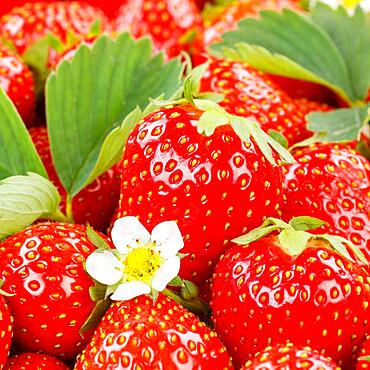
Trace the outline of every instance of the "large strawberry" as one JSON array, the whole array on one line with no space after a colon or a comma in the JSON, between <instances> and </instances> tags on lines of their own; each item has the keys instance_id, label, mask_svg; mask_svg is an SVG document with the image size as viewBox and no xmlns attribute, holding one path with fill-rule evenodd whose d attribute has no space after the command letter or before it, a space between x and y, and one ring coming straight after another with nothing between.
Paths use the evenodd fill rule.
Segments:
<instances>
[{"instance_id":1,"label":"large strawberry","mask_svg":"<svg viewBox=\"0 0 370 370\"><path fill-rule=\"evenodd\" d=\"M352 260L345 247L351 246L354 252L364 260L364 256L349 242L334 236L309 234L306 230L312 226L318 226L321 222L304 217L291 220L289 224L275 219L266 220L263 226L236 240L240 244L247 245L233 247L222 257L215 270L213 278L212 300L211 304L215 328L232 356L235 364L241 365L255 353L262 350L269 345L273 346L288 340L299 346L307 345L330 357L346 370L353 369L357 351L369 329L368 323L370 291L369 286L370 278L366 270ZM280 230L279 236L267 234Z\"/></svg>"},{"instance_id":2,"label":"large strawberry","mask_svg":"<svg viewBox=\"0 0 370 370\"><path fill-rule=\"evenodd\" d=\"M274 84L266 74L260 72L254 68L240 62L235 62L228 60L212 60L200 82L200 89L203 93L209 91L224 94L224 98L220 103L228 112L242 116L249 117L254 117L265 131L273 130L278 132L285 136L291 145L307 138L313 134L306 127L305 112L284 92L275 84Z\"/></svg>"},{"instance_id":3,"label":"large strawberry","mask_svg":"<svg viewBox=\"0 0 370 370\"><path fill-rule=\"evenodd\" d=\"M217 111L204 112L190 105L182 105L173 107L163 108L145 117L131 133L126 146L122 163L122 183L118 217L127 216L137 216L144 225L150 230L157 224L168 219L177 221L185 242L184 253L188 254L182 262L181 277L201 283L211 274L220 254L230 245L230 239L255 226L268 216L278 214L282 195L281 172L279 165L270 162L261 151L255 140L247 135L242 140L229 123L229 117ZM263 133L255 122L248 126L244 118L230 116L230 120L238 121L239 130L246 130L250 127L258 131L259 138ZM211 127L211 131L204 125L207 118ZM204 129L207 134L200 134Z\"/></svg>"},{"instance_id":4,"label":"large strawberry","mask_svg":"<svg viewBox=\"0 0 370 370\"><path fill-rule=\"evenodd\" d=\"M116 31L130 31L135 37L150 36L158 50L165 51L168 57L172 57L177 55L183 50L187 50L201 25L200 14L194 0L164 0L160 1L152 0L127 0L119 9L117 18L114 27Z\"/></svg>"},{"instance_id":5,"label":"large strawberry","mask_svg":"<svg viewBox=\"0 0 370 370\"><path fill-rule=\"evenodd\" d=\"M120 178L120 169L119 165L115 165L99 177L74 197L72 204L74 219L76 223L84 224L89 223L96 229L102 230L108 226L115 211L118 205L119 198ZM50 148L47 131L46 127L39 127L30 129L30 135L45 166L48 174L51 180L57 187L63 199L61 205L63 212L65 208L66 193L56 173L51 156Z\"/></svg>"},{"instance_id":6,"label":"large strawberry","mask_svg":"<svg viewBox=\"0 0 370 370\"><path fill-rule=\"evenodd\" d=\"M240 370L266 370L270 369L293 370L297 369L316 370L340 370L340 368L336 365L334 361L321 355L316 351L313 350L309 347L299 347L295 346L291 343L285 343L287 344L282 344L272 347L269 346L262 351L257 353L252 360L248 360L246 364Z\"/></svg>"},{"instance_id":7,"label":"large strawberry","mask_svg":"<svg viewBox=\"0 0 370 370\"><path fill-rule=\"evenodd\" d=\"M87 237L85 226L57 223L40 223L10 237L0 244L0 266L1 276L4 281L4 290L16 295L8 298L9 306L14 316L14 343L25 351L38 351L64 358L72 359L83 347L89 335L81 337L79 333L80 328L94 307L94 303L89 297L89 288L92 284L92 280L84 271L83 262L96 248Z\"/></svg>"},{"instance_id":8,"label":"large strawberry","mask_svg":"<svg viewBox=\"0 0 370 370\"><path fill-rule=\"evenodd\" d=\"M59 359L43 354L33 353L23 353L23 354L12 356L14 357L9 358L4 369L5 370L39 370L43 369L48 370L68 370L69 368L66 364L62 363Z\"/></svg>"},{"instance_id":9,"label":"large strawberry","mask_svg":"<svg viewBox=\"0 0 370 370\"><path fill-rule=\"evenodd\" d=\"M28 48L47 35L52 34L63 42L67 42L69 38L77 39L86 37L90 32L93 25L96 21L100 21L102 29L106 27L108 21L101 10L85 3L76 1L64 1L46 2L33 2L27 3L13 9L2 17L0 21L0 31L3 37L13 44L19 53L23 54Z\"/></svg>"},{"instance_id":10,"label":"large strawberry","mask_svg":"<svg viewBox=\"0 0 370 370\"><path fill-rule=\"evenodd\" d=\"M345 144L324 143L296 149L293 154L298 163L285 166L285 200L282 217L287 221L296 216L303 214L311 216L318 216L328 223L319 230L339 235L347 238L360 247L366 256L370 257L370 162Z\"/></svg>"},{"instance_id":11,"label":"large strawberry","mask_svg":"<svg viewBox=\"0 0 370 370\"><path fill-rule=\"evenodd\" d=\"M6 362L9 354L11 343L13 332L13 319L10 312L9 308L3 296L0 291L0 369L2 369Z\"/></svg>"},{"instance_id":12,"label":"large strawberry","mask_svg":"<svg viewBox=\"0 0 370 370\"><path fill-rule=\"evenodd\" d=\"M17 54L0 41L0 84L13 102L22 117L24 122L29 126L33 123L35 112L35 100L34 83L32 73Z\"/></svg>"},{"instance_id":13,"label":"large strawberry","mask_svg":"<svg viewBox=\"0 0 370 370\"><path fill-rule=\"evenodd\" d=\"M154 304L152 298L143 296L127 301L114 303L106 313L96 330L92 339L76 363L75 370L114 369L133 369L152 370L163 369L169 370L182 369L203 369L210 368L222 370L232 369L231 361L225 349L215 334L195 316L171 299L161 295Z\"/></svg>"}]
</instances>

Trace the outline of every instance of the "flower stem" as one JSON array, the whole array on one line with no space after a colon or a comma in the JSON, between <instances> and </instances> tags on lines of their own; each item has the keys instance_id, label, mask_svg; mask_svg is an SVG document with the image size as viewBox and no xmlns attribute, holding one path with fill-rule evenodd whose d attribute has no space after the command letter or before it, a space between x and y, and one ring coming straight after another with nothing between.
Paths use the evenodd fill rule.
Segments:
<instances>
[{"instance_id":1,"label":"flower stem","mask_svg":"<svg viewBox=\"0 0 370 370\"><path fill-rule=\"evenodd\" d=\"M209 305L205 302L198 298L193 299L191 300L187 300L183 298L178 295L173 291L169 289L165 289L162 293L167 296L171 298L175 301L180 304L186 308L190 311L196 314L206 315L210 314L210 309Z\"/></svg>"},{"instance_id":2,"label":"flower stem","mask_svg":"<svg viewBox=\"0 0 370 370\"><path fill-rule=\"evenodd\" d=\"M73 215L72 204L72 197L68 194L66 198L66 217L69 223L74 223Z\"/></svg>"}]
</instances>

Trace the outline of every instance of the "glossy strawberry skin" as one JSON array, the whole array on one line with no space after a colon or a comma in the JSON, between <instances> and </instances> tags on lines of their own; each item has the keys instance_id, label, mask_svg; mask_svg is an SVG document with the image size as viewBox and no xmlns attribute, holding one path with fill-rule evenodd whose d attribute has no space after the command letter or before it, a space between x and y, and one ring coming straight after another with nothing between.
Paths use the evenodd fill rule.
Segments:
<instances>
[{"instance_id":1,"label":"glossy strawberry skin","mask_svg":"<svg viewBox=\"0 0 370 370\"><path fill-rule=\"evenodd\" d=\"M89 185L78 193L73 200L72 204L74 219L75 223L84 224L88 223L98 230L103 230L108 226L117 207L119 202L120 174L120 166L117 164L101 175ZM65 211L66 192L57 176L52 160L47 130L44 126L30 129L30 135L43 162L50 179L58 189L62 196L61 209Z\"/></svg>"},{"instance_id":2,"label":"glossy strawberry skin","mask_svg":"<svg viewBox=\"0 0 370 370\"><path fill-rule=\"evenodd\" d=\"M8 357L11 345L13 333L13 318L11 314L8 306L4 297L0 294L0 369L2 369L6 362Z\"/></svg>"},{"instance_id":3,"label":"glossy strawberry skin","mask_svg":"<svg viewBox=\"0 0 370 370\"><path fill-rule=\"evenodd\" d=\"M293 154L298 163L285 166L285 199L282 217L286 222L296 216L304 215L318 217L329 224L312 232L336 234L349 239L355 244L359 246L366 257L370 259L370 162L345 144L333 144L329 143L313 145L295 150Z\"/></svg>"},{"instance_id":4,"label":"glossy strawberry skin","mask_svg":"<svg viewBox=\"0 0 370 370\"><path fill-rule=\"evenodd\" d=\"M187 39L191 32L197 32L201 26L201 19L199 11L194 0L127 0L120 8L115 22L114 29L119 32L128 31L135 37L150 36L157 50L164 51L169 58L176 56L183 50L188 50L192 41Z\"/></svg>"},{"instance_id":5,"label":"glossy strawberry skin","mask_svg":"<svg viewBox=\"0 0 370 370\"><path fill-rule=\"evenodd\" d=\"M316 370L341 370L335 363L334 361L321 355L316 351L313 350L309 347L299 347L287 342L286 344L282 344L272 347L267 347L263 351L256 354L253 359L248 361L240 370L293 370L297 369Z\"/></svg>"},{"instance_id":6,"label":"glossy strawberry skin","mask_svg":"<svg viewBox=\"0 0 370 370\"><path fill-rule=\"evenodd\" d=\"M41 351L47 354L65 359L72 359L80 352L89 336L87 332L83 339L78 331L94 307L89 295L89 288L92 284L92 279L84 272L83 261L96 249L87 238L84 226L67 224L45 222L30 227L24 231L10 237L0 244L0 265L1 277L4 281L3 290L16 294L8 299L10 309L14 317L14 343L24 351Z\"/></svg>"},{"instance_id":7,"label":"glossy strawberry skin","mask_svg":"<svg viewBox=\"0 0 370 370\"><path fill-rule=\"evenodd\" d=\"M113 303L98 326L92 339L76 363L75 370L118 369L150 369L155 370L164 369L168 370L185 369L201 369L212 368L222 370L232 369L231 361L225 349L215 334L195 316L169 298L160 295L155 304L151 298L143 296L127 301Z\"/></svg>"},{"instance_id":8,"label":"glossy strawberry skin","mask_svg":"<svg viewBox=\"0 0 370 370\"><path fill-rule=\"evenodd\" d=\"M0 42L0 85L2 86L9 97L14 103L24 122L29 126L33 124L35 113L35 103L34 80L31 72L18 55L14 51L10 50L7 46Z\"/></svg>"},{"instance_id":9,"label":"glossy strawberry skin","mask_svg":"<svg viewBox=\"0 0 370 370\"><path fill-rule=\"evenodd\" d=\"M82 2L72 1L64 1L46 2L27 3L13 9L2 17L0 21L0 31L4 38L12 42L14 46L21 55L26 51L26 49L50 33L57 37L63 42L67 42L68 33L72 32L75 36L83 38L89 34L92 25L99 19L104 30L109 22L101 10Z\"/></svg>"},{"instance_id":10,"label":"glossy strawberry skin","mask_svg":"<svg viewBox=\"0 0 370 370\"><path fill-rule=\"evenodd\" d=\"M262 350L267 346L271 346L288 341L300 346L309 346L332 358L344 369L353 369L357 350L364 339L369 327L368 321L370 292L368 273L362 268L350 262L334 251L318 244L307 248L299 256L293 257L285 253L280 246L275 236L268 236L245 247L233 247L223 257L216 268L213 278L212 299L211 307L216 331L232 356L235 365L243 365L250 355Z\"/></svg>"},{"instance_id":11,"label":"glossy strawberry skin","mask_svg":"<svg viewBox=\"0 0 370 370\"><path fill-rule=\"evenodd\" d=\"M30 353L25 353L9 358L4 369L5 370L43 370L41 369L50 370L68 370L69 367L56 358L44 354Z\"/></svg>"},{"instance_id":12,"label":"glossy strawberry skin","mask_svg":"<svg viewBox=\"0 0 370 370\"><path fill-rule=\"evenodd\" d=\"M149 230L162 221L177 220L185 245L181 252L190 254L182 260L180 276L200 284L210 276L219 257L230 245L231 239L260 224L265 217L278 214L280 201L282 194L280 167L270 164L264 157L253 141L244 144L230 126L219 127L211 137L198 134L196 125L201 113L190 105L162 109L148 116L132 131L125 149L122 165L122 182L118 217L127 216L137 216Z\"/></svg>"},{"instance_id":13,"label":"glossy strawberry skin","mask_svg":"<svg viewBox=\"0 0 370 370\"><path fill-rule=\"evenodd\" d=\"M292 99L270 80L268 76L249 66L243 63L226 60L213 60L201 81L201 91L205 92L210 91L224 94L224 99L220 104L230 113L246 117L255 118L266 132L270 130L274 130L285 136L288 140L290 145L294 144L307 138L313 134L306 127L305 112L301 111Z\"/></svg>"}]
</instances>

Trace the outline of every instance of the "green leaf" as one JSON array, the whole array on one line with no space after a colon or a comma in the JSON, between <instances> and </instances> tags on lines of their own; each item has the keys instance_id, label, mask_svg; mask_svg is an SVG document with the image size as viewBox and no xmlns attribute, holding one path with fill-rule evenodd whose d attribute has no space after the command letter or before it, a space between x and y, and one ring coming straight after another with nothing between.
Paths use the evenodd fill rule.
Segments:
<instances>
[{"instance_id":1,"label":"green leaf","mask_svg":"<svg viewBox=\"0 0 370 370\"><path fill-rule=\"evenodd\" d=\"M107 289L107 285L102 284L97 281L93 279L92 279L94 282L94 286L92 286L89 288L89 292L91 299L95 302L97 302L106 298L107 294L106 295Z\"/></svg>"},{"instance_id":2,"label":"green leaf","mask_svg":"<svg viewBox=\"0 0 370 370\"><path fill-rule=\"evenodd\" d=\"M181 291L181 296L186 300L192 300L198 297L199 297L199 288L195 284L188 280L184 280L183 283Z\"/></svg>"},{"instance_id":3,"label":"green leaf","mask_svg":"<svg viewBox=\"0 0 370 370\"><path fill-rule=\"evenodd\" d=\"M365 100L370 87L370 18L365 15L361 7L356 7L354 14L349 16L347 12L342 6L335 10L325 4L319 2L313 9L311 13L312 19L324 29L334 41L341 53L345 61L349 71L349 75L354 95L358 100Z\"/></svg>"},{"instance_id":4,"label":"green leaf","mask_svg":"<svg viewBox=\"0 0 370 370\"><path fill-rule=\"evenodd\" d=\"M311 113L307 116L308 128L314 132L325 133L326 135L321 137L321 141L329 141L336 142L349 141L358 139L360 131L363 127L368 114L367 111L370 107L370 103L365 106L361 107L338 109L334 111L326 112L317 112Z\"/></svg>"},{"instance_id":5,"label":"green leaf","mask_svg":"<svg viewBox=\"0 0 370 370\"><path fill-rule=\"evenodd\" d=\"M60 201L60 197L56 188L50 181L37 174L31 173L25 176L12 176L0 181L0 239L4 238L20 231L27 227L40 218L46 218L59 214L58 207Z\"/></svg>"},{"instance_id":6,"label":"green leaf","mask_svg":"<svg viewBox=\"0 0 370 370\"><path fill-rule=\"evenodd\" d=\"M215 111L211 110L213 111L207 111L203 113L198 122L197 129L198 133L203 134L207 136L212 136L216 128L225 125L229 123L229 118L227 114L223 112Z\"/></svg>"},{"instance_id":7,"label":"green leaf","mask_svg":"<svg viewBox=\"0 0 370 370\"><path fill-rule=\"evenodd\" d=\"M285 9L282 14L269 11L261 11L259 19L245 19L240 22L236 31L228 32L222 36L223 42L212 47L216 54L244 61L257 68L266 72L314 82L322 84L330 88L348 101L356 101L356 95L352 87L348 70L344 59L337 46L324 29L314 22L307 16Z\"/></svg>"},{"instance_id":8,"label":"green leaf","mask_svg":"<svg viewBox=\"0 0 370 370\"><path fill-rule=\"evenodd\" d=\"M86 234L91 243L98 249L105 250L111 250L107 241L103 239L101 235L100 235L89 225L87 225L86 232Z\"/></svg>"},{"instance_id":9,"label":"green leaf","mask_svg":"<svg viewBox=\"0 0 370 370\"><path fill-rule=\"evenodd\" d=\"M286 229L281 231L281 232L278 236L279 241L282 247L289 255L294 256L298 256L303 252L307 245L308 240L313 236L311 234L303 231L288 230Z\"/></svg>"},{"instance_id":10,"label":"green leaf","mask_svg":"<svg viewBox=\"0 0 370 370\"><path fill-rule=\"evenodd\" d=\"M171 280L168 284L170 286L179 287L183 285L183 283L182 279L178 276L175 277L175 278Z\"/></svg>"},{"instance_id":11,"label":"green leaf","mask_svg":"<svg viewBox=\"0 0 370 370\"><path fill-rule=\"evenodd\" d=\"M97 302L93 310L89 316L81 327L79 331L81 335L83 337L83 333L96 328L98 324L99 324L105 313L109 308L112 302L109 298L107 299L101 300Z\"/></svg>"},{"instance_id":12,"label":"green leaf","mask_svg":"<svg viewBox=\"0 0 370 370\"><path fill-rule=\"evenodd\" d=\"M366 361L370 362L370 356L362 356L358 358L358 361Z\"/></svg>"},{"instance_id":13,"label":"green leaf","mask_svg":"<svg viewBox=\"0 0 370 370\"><path fill-rule=\"evenodd\" d=\"M28 172L33 172L47 177L46 172L39 156L38 155L26 128L20 116L15 107L4 91L0 86L0 180L11 176L20 175L24 175Z\"/></svg>"},{"instance_id":14,"label":"green leaf","mask_svg":"<svg viewBox=\"0 0 370 370\"><path fill-rule=\"evenodd\" d=\"M327 224L325 221L320 220L320 219L307 216L301 216L293 218L289 221L289 225L291 225L295 231L305 231L315 229Z\"/></svg>"},{"instance_id":15,"label":"green leaf","mask_svg":"<svg viewBox=\"0 0 370 370\"><path fill-rule=\"evenodd\" d=\"M165 65L162 53L152 57L152 50L150 41L146 39L134 41L127 33L119 36L116 40L112 40L105 36L98 39L91 49L84 44L79 48L71 61L65 61L60 64L56 72L50 75L46 87L46 98L47 118L53 158L58 175L68 194L74 196L92 179L91 174L96 166L105 138L115 128L121 125L127 115L138 106L143 109L148 105L149 99L163 94L166 99L170 98L179 88L181 78L182 68L178 59L173 59Z\"/></svg>"},{"instance_id":16,"label":"green leaf","mask_svg":"<svg viewBox=\"0 0 370 370\"><path fill-rule=\"evenodd\" d=\"M277 131L273 130L269 130L268 133L270 136L272 138L277 142L284 148L287 149L288 147L288 141L285 136L280 133Z\"/></svg>"}]
</instances>

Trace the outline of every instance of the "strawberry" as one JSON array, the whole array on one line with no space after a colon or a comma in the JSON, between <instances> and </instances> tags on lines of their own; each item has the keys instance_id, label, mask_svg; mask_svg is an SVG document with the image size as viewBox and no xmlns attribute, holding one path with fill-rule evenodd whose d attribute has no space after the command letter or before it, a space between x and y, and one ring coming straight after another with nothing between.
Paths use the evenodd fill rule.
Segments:
<instances>
[{"instance_id":1,"label":"strawberry","mask_svg":"<svg viewBox=\"0 0 370 370\"><path fill-rule=\"evenodd\" d=\"M304 113L304 115L306 115L313 112L328 112L333 110L334 108L324 103L320 103L316 101L309 100L305 98L299 98L301 99L296 99L294 100L296 105L298 106L300 111Z\"/></svg>"},{"instance_id":2,"label":"strawberry","mask_svg":"<svg viewBox=\"0 0 370 370\"><path fill-rule=\"evenodd\" d=\"M293 153L297 163L285 166L285 201L282 212L282 218L287 221L296 216L303 214L310 216L320 215L318 216L328 224L321 228L319 232L326 232L342 236L349 239L355 244L359 246L368 259L370 258L370 162L348 146L343 144L324 143L296 149Z\"/></svg>"},{"instance_id":3,"label":"strawberry","mask_svg":"<svg viewBox=\"0 0 370 370\"><path fill-rule=\"evenodd\" d=\"M168 370L183 369L200 369L213 368L222 370L232 369L231 361L223 346L215 333L184 308L171 299L160 294L155 304L151 298L143 296L127 301L113 303L106 313L96 330L91 341L78 359L74 370L95 369L151 369L155 370L164 369Z\"/></svg>"},{"instance_id":4,"label":"strawberry","mask_svg":"<svg viewBox=\"0 0 370 370\"><path fill-rule=\"evenodd\" d=\"M14 316L14 342L24 351L41 351L47 354L67 359L73 359L82 348L88 338L88 333L82 338L79 333L80 328L94 307L94 303L89 296L89 288L92 284L92 280L84 271L83 263L86 257L95 250L95 246L87 239L85 226L77 225L45 222L30 227L23 231L8 238L0 244L0 266L1 276L4 281L4 290L16 295L8 298L9 306Z\"/></svg>"},{"instance_id":5,"label":"strawberry","mask_svg":"<svg viewBox=\"0 0 370 370\"><path fill-rule=\"evenodd\" d=\"M13 317L12 317L8 306L5 300L3 295L0 294L0 369L2 369L6 362L9 354L13 332Z\"/></svg>"},{"instance_id":6,"label":"strawberry","mask_svg":"<svg viewBox=\"0 0 370 370\"><path fill-rule=\"evenodd\" d=\"M4 38L11 42L20 54L23 54L28 48L47 35L52 34L58 38L64 43L67 43L68 38L83 38L89 34L92 26L98 19L103 29L107 26L109 22L101 10L84 3L76 1L66 2L67 1L46 2L27 3L13 9L2 17L0 21L0 31Z\"/></svg>"},{"instance_id":7,"label":"strawberry","mask_svg":"<svg viewBox=\"0 0 370 370\"><path fill-rule=\"evenodd\" d=\"M307 138L313 134L306 127L305 112L301 111L291 98L274 84L267 75L243 63L226 60L212 60L201 81L200 89L204 92L209 91L224 94L224 98L220 105L230 113L248 117L254 117L265 131L273 130L278 132L285 136L291 145Z\"/></svg>"},{"instance_id":8,"label":"strawberry","mask_svg":"<svg viewBox=\"0 0 370 370\"><path fill-rule=\"evenodd\" d=\"M29 126L33 123L35 112L35 97L33 76L31 72L18 55L4 44L0 42L0 84L13 102L22 117L23 121Z\"/></svg>"},{"instance_id":9,"label":"strawberry","mask_svg":"<svg viewBox=\"0 0 370 370\"><path fill-rule=\"evenodd\" d=\"M102 230L108 226L118 204L119 198L120 177L119 173L120 169L119 165L115 165L99 177L74 197L72 205L74 218L75 222L81 224L89 223L98 230ZM38 127L30 129L30 135L43 162L51 180L58 189L63 198L61 205L62 211L65 211L66 193L56 173L52 160L46 127Z\"/></svg>"},{"instance_id":10,"label":"strawberry","mask_svg":"<svg viewBox=\"0 0 370 370\"><path fill-rule=\"evenodd\" d=\"M235 365L241 365L255 353L261 351L266 347L289 341L298 346L308 345L322 354L330 357L345 369L353 369L356 353L369 329L368 321L370 292L370 277L367 271L352 260L345 247L351 246L354 252L364 260L364 256L349 242L336 237L325 235L316 236L305 231L310 228L310 219L306 217L292 219L289 224L276 219L268 219L261 227L234 241L243 245L230 248L221 259L214 272L211 304L215 329L232 356ZM274 230L282 230L278 235L267 235ZM322 224L315 219L315 227Z\"/></svg>"},{"instance_id":11,"label":"strawberry","mask_svg":"<svg viewBox=\"0 0 370 370\"><path fill-rule=\"evenodd\" d=\"M157 49L165 52L169 58L177 55L183 50L188 49L192 39L201 25L200 14L194 0L163 0L159 1L151 0L127 0L119 9L117 18L115 22L114 29L119 32L126 31L131 32L134 37L149 36L152 38L154 44Z\"/></svg>"},{"instance_id":12,"label":"strawberry","mask_svg":"<svg viewBox=\"0 0 370 370\"><path fill-rule=\"evenodd\" d=\"M182 261L180 277L202 284L212 272L220 254L230 246L230 239L251 228L270 215L278 215L282 190L280 166L268 162L252 137L242 141L230 125L225 124L215 129L214 133L209 136L200 134L203 114L207 114L190 105L183 105L173 107L163 108L145 117L131 133L126 146L122 163L121 193L118 217L135 216L150 230L161 221L176 220L183 236L185 245L183 253L188 254ZM211 119L209 124L215 124Z\"/></svg>"},{"instance_id":13,"label":"strawberry","mask_svg":"<svg viewBox=\"0 0 370 370\"><path fill-rule=\"evenodd\" d=\"M370 369L370 336L368 335L362 345L357 364L356 366L356 370Z\"/></svg>"},{"instance_id":14,"label":"strawberry","mask_svg":"<svg viewBox=\"0 0 370 370\"><path fill-rule=\"evenodd\" d=\"M56 358L44 354L30 353L24 353L10 358L6 364L4 370L43 370L41 369L50 370L68 370L69 367Z\"/></svg>"},{"instance_id":15,"label":"strawberry","mask_svg":"<svg viewBox=\"0 0 370 370\"><path fill-rule=\"evenodd\" d=\"M291 343L285 343L287 344L282 344L272 347L266 347L263 351L256 354L253 359L248 361L240 370L246 370L257 369L261 370L266 369L283 369L287 370L291 369L324 370L340 370L333 360L326 358L310 348L311 347L299 347L295 346Z\"/></svg>"}]
</instances>

